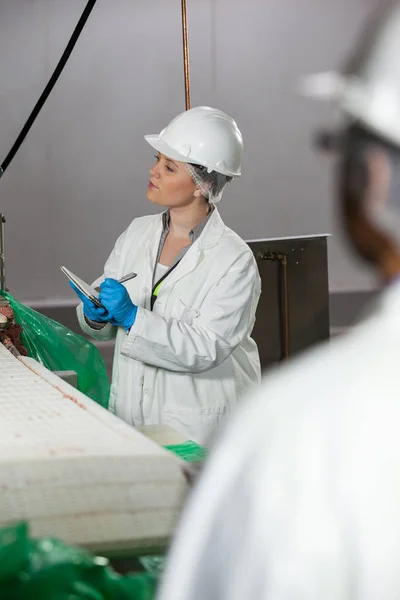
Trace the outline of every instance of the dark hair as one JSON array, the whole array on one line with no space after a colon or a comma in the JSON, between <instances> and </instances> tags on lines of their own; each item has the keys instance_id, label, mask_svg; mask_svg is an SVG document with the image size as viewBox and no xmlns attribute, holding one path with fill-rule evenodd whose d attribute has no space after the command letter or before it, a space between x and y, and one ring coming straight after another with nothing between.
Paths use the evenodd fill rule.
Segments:
<instances>
[{"instance_id":1,"label":"dark hair","mask_svg":"<svg viewBox=\"0 0 400 600\"><path fill-rule=\"evenodd\" d=\"M382 264L383 258L396 251L390 233L383 229L370 217L369 212L365 204L369 183L369 169L367 161L367 153L372 150L380 149L386 152L394 167L393 173L400 173L400 168L396 164L400 166L400 150L393 144L377 135L358 123L352 123L346 129L341 137L338 182L342 216L344 220L343 225L352 244L359 256L368 262L378 266ZM397 177L393 177L390 194L395 199Z\"/></svg>"},{"instance_id":2,"label":"dark hair","mask_svg":"<svg viewBox=\"0 0 400 600\"><path fill-rule=\"evenodd\" d=\"M368 129L359 123L351 123L345 130L340 142L340 166L341 184L346 187L346 197L345 208L351 212L360 210L360 205L364 197L368 184L368 169L366 159L367 153L374 149L380 149L386 151L394 167L400 167L400 151L399 147Z\"/></svg>"}]
</instances>

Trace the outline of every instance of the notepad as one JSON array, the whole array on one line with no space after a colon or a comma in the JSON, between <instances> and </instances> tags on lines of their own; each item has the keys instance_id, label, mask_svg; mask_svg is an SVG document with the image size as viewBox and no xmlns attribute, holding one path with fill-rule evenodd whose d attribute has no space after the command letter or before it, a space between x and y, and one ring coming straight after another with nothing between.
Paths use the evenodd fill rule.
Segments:
<instances>
[{"instance_id":1,"label":"notepad","mask_svg":"<svg viewBox=\"0 0 400 600\"><path fill-rule=\"evenodd\" d=\"M98 307L103 307L99 299L99 294L97 290L93 287L88 284L65 267L61 266L61 270L66 276L77 288L81 292L91 301Z\"/></svg>"}]
</instances>

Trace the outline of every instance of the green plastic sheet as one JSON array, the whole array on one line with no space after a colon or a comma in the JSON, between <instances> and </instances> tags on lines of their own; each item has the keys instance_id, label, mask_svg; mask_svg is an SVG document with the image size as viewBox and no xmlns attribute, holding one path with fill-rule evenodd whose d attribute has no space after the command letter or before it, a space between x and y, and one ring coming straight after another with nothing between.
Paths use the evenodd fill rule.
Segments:
<instances>
[{"instance_id":1,"label":"green plastic sheet","mask_svg":"<svg viewBox=\"0 0 400 600\"><path fill-rule=\"evenodd\" d=\"M154 599L157 582L156 576L149 572L131 574L120 576L112 570L105 558L95 557L83 549L71 547L55 539L47 538L37 540L30 538L26 523L21 523L14 526L0 529L0 600L150 600Z\"/></svg>"},{"instance_id":2,"label":"green plastic sheet","mask_svg":"<svg viewBox=\"0 0 400 600\"><path fill-rule=\"evenodd\" d=\"M0 295L7 299L15 315L15 321L23 328L21 339L29 355L51 371L73 370L78 374L78 389L106 409L108 405L110 387L105 364L100 353L96 347L82 336L76 334L61 324L47 317L20 303L8 293L0 291Z\"/></svg>"},{"instance_id":3,"label":"green plastic sheet","mask_svg":"<svg viewBox=\"0 0 400 600\"><path fill-rule=\"evenodd\" d=\"M188 441L182 444L170 445L165 446L166 449L172 452L184 460L188 462L200 462L204 461L207 455L207 452L205 448L192 441Z\"/></svg>"}]
</instances>

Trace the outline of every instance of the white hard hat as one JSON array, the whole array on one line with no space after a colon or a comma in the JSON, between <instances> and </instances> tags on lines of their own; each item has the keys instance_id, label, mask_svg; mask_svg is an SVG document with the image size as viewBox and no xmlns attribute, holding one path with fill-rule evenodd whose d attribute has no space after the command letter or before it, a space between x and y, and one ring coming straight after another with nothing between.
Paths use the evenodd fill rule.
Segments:
<instances>
[{"instance_id":1,"label":"white hard hat","mask_svg":"<svg viewBox=\"0 0 400 600\"><path fill-rule=\"evenodd\" d=\"M148 143L159 152L172 159L187 163L192 163L206 167L209 172L214 171L230 177L239 177L241 173L241 165L243 150L243 142L241 133L235 121L222 111L208 107L196 107L177 115L159 135L146 135L145 138Z\"/></svg>"},{"instance_id":2,"label":"white hard hat","mask_svg":"<svg viewBox=\"0 0 400 600\"><path fill-rule=\"evenodd\" d=\"M341 110L353 119L357 120L371 131L400 147L400 2L396 1L383 10L381 8L370 22L347 66L340 74L328 73L310 76L303 83L303 90L307 95L332 99L336 100Z\"/></svg>"}]
</instances>

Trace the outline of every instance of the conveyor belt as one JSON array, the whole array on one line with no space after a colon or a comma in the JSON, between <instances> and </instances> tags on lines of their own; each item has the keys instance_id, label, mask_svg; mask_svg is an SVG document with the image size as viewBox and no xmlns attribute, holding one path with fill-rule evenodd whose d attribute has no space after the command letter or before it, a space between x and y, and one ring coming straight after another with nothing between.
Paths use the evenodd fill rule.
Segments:
<instances>
[{"instance_id":1,"label":"conveyor belt","mask_svg":"<svg viewBox=\"0 0 400 600\"><path fill-rule=\"evenodd\" d=\"M0 525L22 519L28 519L34 536L56 535L68 543L82 545L94 550L130 550L150 545L156 547L164 544L173 531L182 503L186 486L179 461L147 438L97 405L85 396L30 359L16 359L0 343Z\"/></svg>"}]
</instances>

